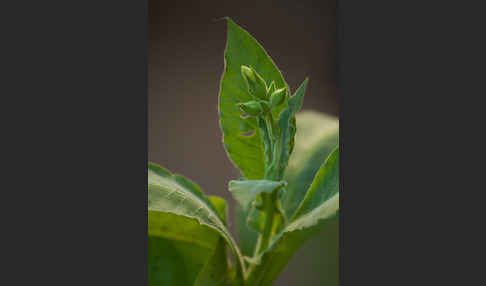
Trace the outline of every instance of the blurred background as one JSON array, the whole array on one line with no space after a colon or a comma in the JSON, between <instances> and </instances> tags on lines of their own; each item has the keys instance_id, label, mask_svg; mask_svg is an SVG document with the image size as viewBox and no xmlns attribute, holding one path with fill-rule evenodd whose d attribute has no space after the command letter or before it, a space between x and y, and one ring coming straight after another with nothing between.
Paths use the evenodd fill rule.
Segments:
<instances>
[{"instance_id":1,"label":"blurred background","mask_svg":"<svg viewBox=\"0 0 486 286\"><path fill-rule=\"evenodd\" d=\"M336 116L340 115L336 85L336 0L274 1L270 0L250 1L173 1L149 0L148 129L148 160L155 162L176 173L180 173L196 182L206 194L222 196L229 203L230 221L234 221L235 202L227 189L228 180L237 178L239 173L229 160L223 147L217 112L219 83L224 67L223 55L226 38L226 23L220 17L229 16L258 40L276 63L293 92L308 75L309 82L304 101L303 109L310 109ZM285 286L300 283L304 285L337 285L337 275L325 275L338 269L336 265L320 263L319 256L326 253L319 253L320 240L327 240L326 244L337 245L337 234L324 234L309 241L295 256L274 285ZM230 229L235 233L234 222Z\"/></svg>"}]
</instances>

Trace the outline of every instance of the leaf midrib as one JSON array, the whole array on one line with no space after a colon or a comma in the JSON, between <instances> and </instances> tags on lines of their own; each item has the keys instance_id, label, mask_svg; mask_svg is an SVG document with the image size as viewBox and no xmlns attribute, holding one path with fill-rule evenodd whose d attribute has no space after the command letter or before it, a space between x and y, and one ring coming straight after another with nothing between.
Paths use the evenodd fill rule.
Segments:
<instances>
[{"instance_id":1,"label":"leaf midrib","mask_svg":"<svg viewBox=\"0 0 486 286\"><path fill-rule=\"evenodd\" d=\"M148 183L148 187L152 187L164 189L164 188L168 191L179 192L186 196L190 197L190 199L200 202L201 208L205 209L211 216L207 218L211 222L215 220L214 226L211 225L209 226L213 228L217 227L217 231L218 230L226 234L226 232L221 226L221 224L224 228L224 224L219 218L215 211L208 206L207 207L207 203L191 192L185 191L179 187L177 183L170 184L174 189L169 188L167 185L160 185ZM208 223L202 221L199 217L192 215L188 215L182 212L177 212L177 210L165 210L161 212L174 213L172 214L181 215L198 220L201 223L205 225L209 225ZM156 211L162 211L159 209L149 208L149 210Z\"/></svg>"}]
</instances>

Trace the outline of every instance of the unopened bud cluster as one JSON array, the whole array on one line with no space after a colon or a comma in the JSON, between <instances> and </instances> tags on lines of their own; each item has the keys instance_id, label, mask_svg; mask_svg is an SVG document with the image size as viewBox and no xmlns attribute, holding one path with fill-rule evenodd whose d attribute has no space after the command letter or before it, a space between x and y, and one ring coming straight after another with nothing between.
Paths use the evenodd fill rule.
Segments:
<instances>
[{"instance_id":1,"label":"unopened bud cluster","mask_svg":"<svg viewBox=\"0 0 486 286\"><path fill-rule=\"evenodd\" d=\"M263 115L271 111L271 109L284 103L287 97L287 89L285 88L276 89L275 83L273 82L267 87L265 80L251 67L241 65L241 73L247 85L248 91L253 98L251 101L244 103L239 103L238 105L242 111L246 113L249 116L258 116Z\"/></svg>"}]
</instances>

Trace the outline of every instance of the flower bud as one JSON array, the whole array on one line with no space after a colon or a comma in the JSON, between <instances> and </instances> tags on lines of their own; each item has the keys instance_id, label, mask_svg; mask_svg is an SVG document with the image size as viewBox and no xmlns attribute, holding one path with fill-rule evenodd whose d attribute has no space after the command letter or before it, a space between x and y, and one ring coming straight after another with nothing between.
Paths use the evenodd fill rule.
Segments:
<instances>
[{"instance_id":1,"label":"flower bud","mask_svg":"<svg viewBox=\"0 0 486 286\"><path fill-rule=\"evenodd\" d=\"M267 99L267 87L265 81L253 68L242 65L241 68L241 73L247 84L249 93L256 99L265 100Z\"/></svg>"},{"instance_id":2,"label":"flower bud","mask_svg":"<svg viewBox=\"0 0 486 286\"><path fill-rule=\"evenodd\" d=\"M281 89L276 90L271 94L270 98L270 102L271 106L276 106L280 105L284 102L287 93L285 88L281 88Z\"/></svg>"},{"instance_id":3,"label":"flower bud","mask_svg":"<svg viewBox=\"0 0 486 286\"><path fill-rule=\"evenodd\" d=\"M252 69L246 66L242 65L241 68L241 73L244 79L247 81L255 82L256 80L255 76Z\"/></svg>"},{"instance_id":4,"label":"flower bud","mask_svg":"<svg viewBox=\"0 0 486 286\"><path fill-rule=\"evenodd\" d=\"M237 104L240 109L248 115L251 116L257 116L263 113L263 111L264 111L262 106L259 102L255 101L248 101L250 102L243 103L239 103Z\"/></svg>"}]
</instances>

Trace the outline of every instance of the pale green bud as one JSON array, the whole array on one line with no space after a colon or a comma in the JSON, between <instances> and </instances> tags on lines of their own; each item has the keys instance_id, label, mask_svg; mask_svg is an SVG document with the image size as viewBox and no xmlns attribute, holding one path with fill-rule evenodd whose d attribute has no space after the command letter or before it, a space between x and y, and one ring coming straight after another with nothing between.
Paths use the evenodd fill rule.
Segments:
<instances>
[{"instance_id":1,"label":"pale green bud","mask_svg":"<svg viewBox=\"0 0 486 286\"><path fill-rule=\"evenodd\" d=\"M252 69L246 66L242 65L241 68L241 73L244 79L247 81L255 82L256 80L255 76Z\"/></svg>"},{"instance_id":2,"label":"pale green bud","mask_svg":"<svg viewBox=\"0 0 486 286\"><path fill-rule=\"evenodd\" d=\"M248 115L251 116L256 116L261 115L264 111L264 109L260 103L256 101L248 101L250 102L243 103L239 103L237 104L240 109Z\"/></svg>"},{"instance_id":3,"label":"pale green bud","mask_svg":"<svg viewBox=\"0 0 486 286\"><path fill-rule=\"evenodd\" d=\"M249 93L256 99L265 100L267 99L267 87L265 81L253 68L242 65L241 67L241 71L242 75L245 80L246 81Z\"/></svg>"},{"instance_id":4,"label":"pale green bud","mask_svg":"<svg viewBox=\"0 0 486 286\"><path fill-rule=\"evenodd\" d=\"M280 88L282 89L278 89L273 92L270 97L270 102L271 106L278 106L282 104L285 100L287 93L286 88Z\"/></svg>"}]
</instances>

